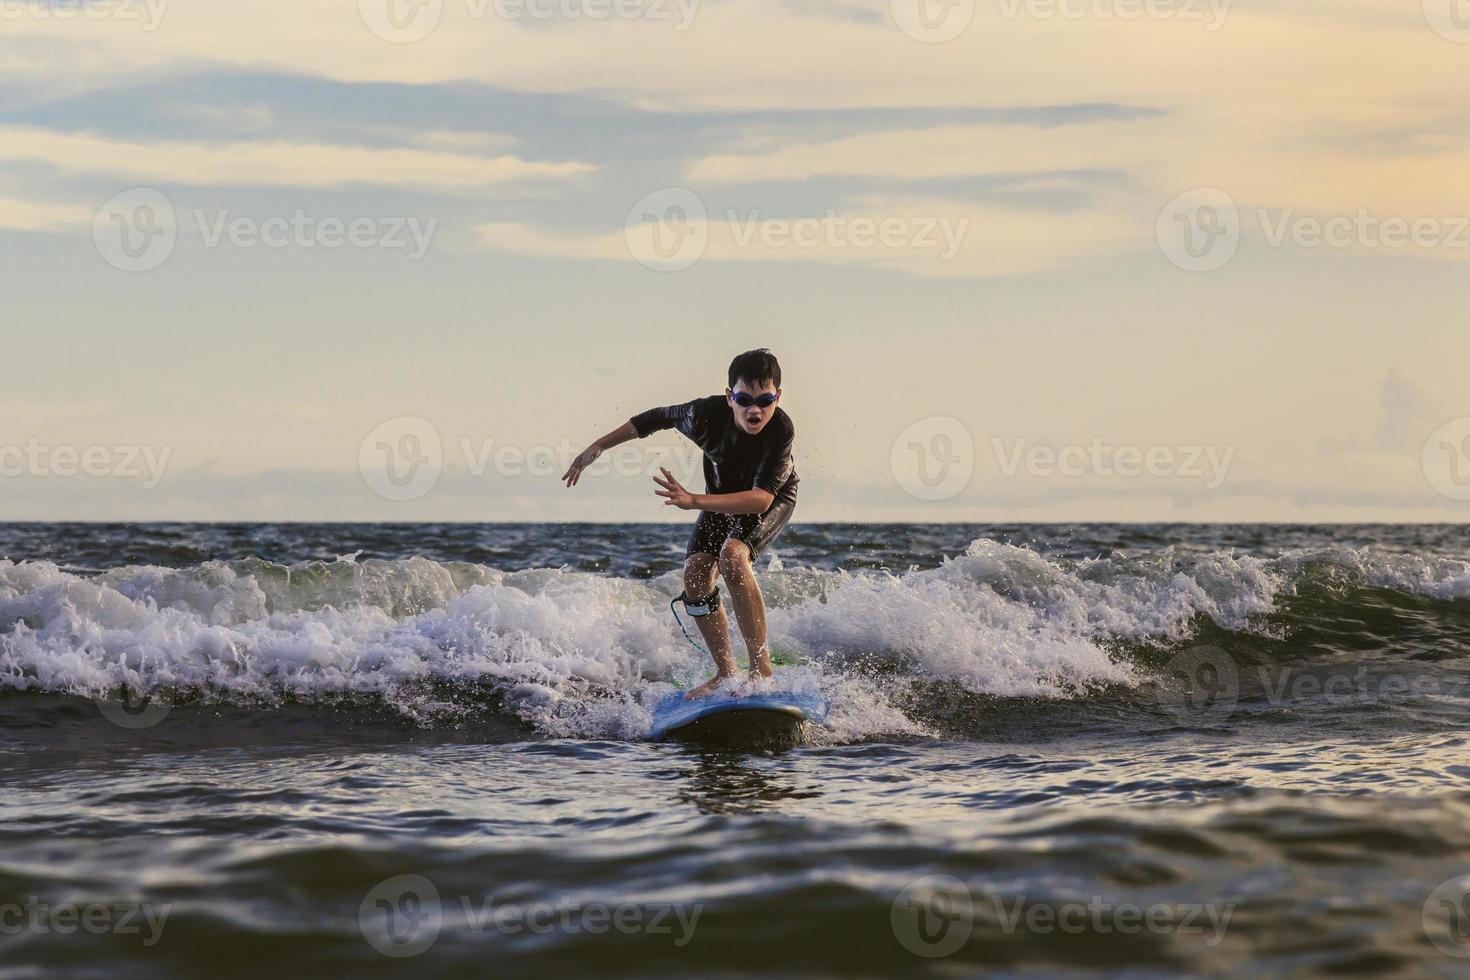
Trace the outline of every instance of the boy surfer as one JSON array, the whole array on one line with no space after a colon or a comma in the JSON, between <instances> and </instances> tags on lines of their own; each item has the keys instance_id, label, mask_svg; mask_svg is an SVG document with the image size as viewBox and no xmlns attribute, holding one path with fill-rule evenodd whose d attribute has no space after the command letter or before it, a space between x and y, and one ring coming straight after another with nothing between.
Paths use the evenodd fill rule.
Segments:
<instances>
[{"instance_id":1,"label":"boy surfer","mask_svg":"<svg viewBox=\"0 0 1470 980\"><path fill-rule=\"evenodd\" d=\"M749 658L751 679L771 676L763 596L754 573L753 561L788 524L795 505L798 480L792 459L794 425L779 404L782 372L775 356L764 348L739 354L728 367L726 392L640 413L596 441L575 458L562 478L568 487L575 486L582 471L608 449L667 428L676 428L702 449L706 492L701 495L687 491L665 467L653 478L666 506L700 511L686 547L682 602L695 620L715 662L716 675L687 694L690 698L706 695L736 675L737 667L731 648L729 627L716 582L717 575L726 582Z\"/></svg>"}]
</instances>

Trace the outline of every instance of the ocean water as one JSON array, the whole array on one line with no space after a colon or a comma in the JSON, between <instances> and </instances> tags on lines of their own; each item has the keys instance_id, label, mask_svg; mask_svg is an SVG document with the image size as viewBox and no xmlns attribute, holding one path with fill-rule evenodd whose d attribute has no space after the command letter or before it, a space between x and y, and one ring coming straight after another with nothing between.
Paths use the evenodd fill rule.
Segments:
<instances>
[{"instance_id":1,"label":"ocean water","mask_svg":"<svg viewBox=\"0 0 1470 980\"><path fill-rule=\"evenodd\" d=\"M793 749L763 750L649 742L650 706L709 670L670 616L686 528L669 525L42 525L0 525L0 977L466 976L973 975L1466 975L1470 949L1470 530L1453 526L1074 525L797 525L758 561L774 645L800 657L778 683L822 691L832 712Z\"/></svg>"}]
</instances>

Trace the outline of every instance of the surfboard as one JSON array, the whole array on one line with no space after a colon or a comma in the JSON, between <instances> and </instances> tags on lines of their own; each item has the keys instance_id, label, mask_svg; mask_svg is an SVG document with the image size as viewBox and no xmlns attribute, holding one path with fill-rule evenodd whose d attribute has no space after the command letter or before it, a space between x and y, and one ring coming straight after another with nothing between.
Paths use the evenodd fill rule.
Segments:
<instances>
[{"instance_id":1,"label":"surfboard","mask_svg":"<svg viewBox=\"0 0 1470 980\"><path fill-rule=\"evenodd\" d=\"M685 699L685 691L681 690L664 697L654 709L651 738L657 740L674 737L701 740L760 743L776 739L798 737L805 722L819 723L827 717L828 704L820 694L774 691L734 697L719 692L696 699Z\"/></svg>"}]
</instances>

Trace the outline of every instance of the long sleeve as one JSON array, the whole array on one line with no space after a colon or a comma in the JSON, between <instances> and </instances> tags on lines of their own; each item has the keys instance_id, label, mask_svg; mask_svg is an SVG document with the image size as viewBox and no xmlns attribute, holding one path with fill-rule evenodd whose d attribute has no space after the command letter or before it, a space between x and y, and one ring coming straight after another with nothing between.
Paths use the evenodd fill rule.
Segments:
<instances>
[{"instance_id":1,"label":"long sleeve","mask_svg":"<svg viewBox=\"0 0 1470 980\"><path fill-rule=\"evenodd\" d=\"M639 438L643 438L654 432L675 427L687 435L691 431L698 399L686 403L649 409L630 417L629 421L637 432Z\"/></svg>"}]
</instances>

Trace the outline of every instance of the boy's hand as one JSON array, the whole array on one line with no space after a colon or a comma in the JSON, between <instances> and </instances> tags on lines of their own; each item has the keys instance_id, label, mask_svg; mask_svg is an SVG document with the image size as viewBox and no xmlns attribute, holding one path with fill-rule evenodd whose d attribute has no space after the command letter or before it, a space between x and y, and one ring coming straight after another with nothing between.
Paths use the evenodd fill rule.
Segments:
<instances>
[{"instance_id":1,"label":"boy's hand","mask_svg":"<svg viewBox=\"0 0 1470 980\"><path fill-rule=\"evenodd\" d=\"M675 506L686 510L695 508L694 496L684 489L667 469L660 467L664 479L654 475L653 480L664 489L656 491L657 495L665 498L665 504Z\"/></svg>"},{"instance_id":2,"label":"boy's hand","mask_svg":"<svg viewBox=\"0 0 1470 980\"><path fill-rule=\"evenodd\" d=\"M583 470L596 460L602 453L602 448L594 444L586 449L574 459L562 479L568 487L575 486Z\"/></svg>"}]
</instances>

